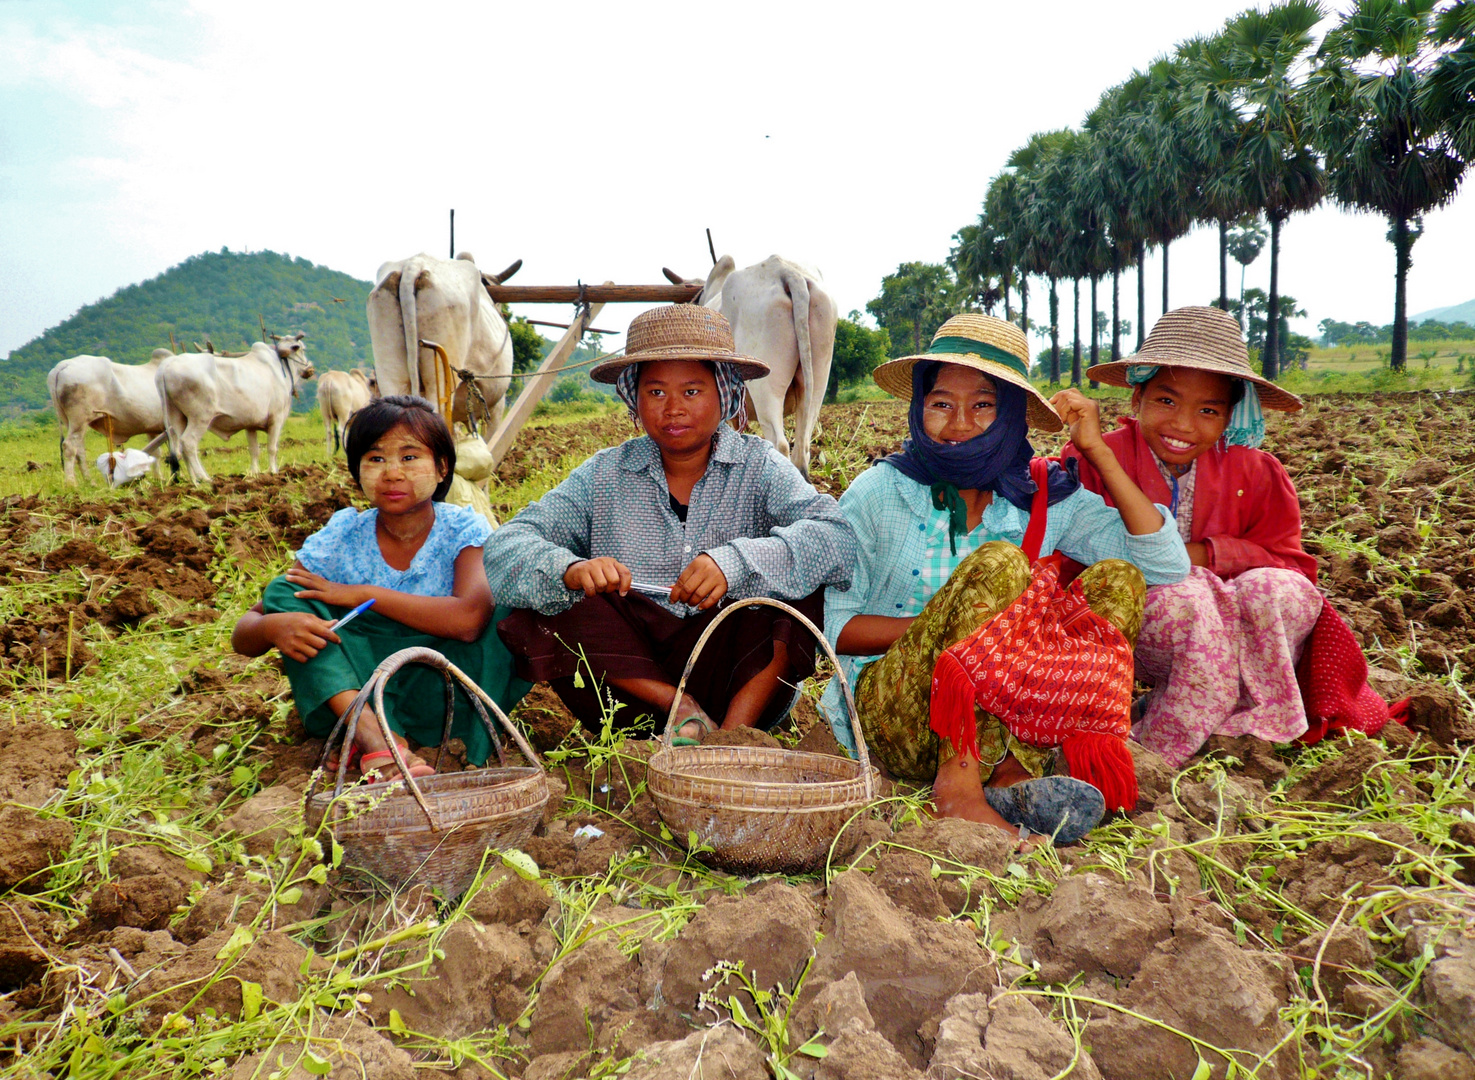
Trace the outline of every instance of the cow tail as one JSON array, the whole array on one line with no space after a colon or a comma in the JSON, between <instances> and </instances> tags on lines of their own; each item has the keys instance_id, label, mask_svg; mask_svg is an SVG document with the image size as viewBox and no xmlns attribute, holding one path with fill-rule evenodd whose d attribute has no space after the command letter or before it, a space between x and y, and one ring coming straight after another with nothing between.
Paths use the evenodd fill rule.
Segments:
<instances>
[{"instance_id":1,"label":"cow tail","mask_svg":"<svg viewBox=\"0 0 1475 1080\"><path fill-rule=\"evenodd\" d=\"M168 450L166 460L174 480L178 482L180 471L180 462L177 450L182 431L175 422L176 412L170 400L162 376L162 370L156 374L155 381L161 400L164 423L164 431L161 436L168 440Z\"/></svg>"},{"instance_id":2,"label":"cow tail","mask_svg":"<svg viewBox=\"0 0 1475 1080\"><path fill-rule=\"evenodd\" d=\"M58 421L59 429L59 453L61 464L64 470L66 464L65 451L65 442L68 431L67 417L63 408L55 382L56 376L56 367L47 376L48 394Z\"/></svg>"},{"instance_id":3,"label":"cow tail","mask_svg":"<svg viewBox=\"0 0 1475 1080\"><path fill-rule=\"evenodd\" d=\"M416 284L421 267L418 261L412 261L401 274L399 289L399 297L402 324L405 337L407 372L410 395L421 396L420 375L418 365L419 347Z\"/></svg>"},{"instance_id":4,"label":"cow tail","mask_svg":"<svg viewBox=\"0 0 1475 1080\"><path fill-rule=\"evenodd\" d=\"M819 402L823 397L824 389L820 387L816 396L813 353L810 329L810 296L808 283L803 274L795 274L785 270L783 274L784 285L791 298L794 329L799 356L800 369L805 390L796 419L796 435L793 452L797 453L812 425L810 412L817 414Z\"/></svg>"}]
</instances>

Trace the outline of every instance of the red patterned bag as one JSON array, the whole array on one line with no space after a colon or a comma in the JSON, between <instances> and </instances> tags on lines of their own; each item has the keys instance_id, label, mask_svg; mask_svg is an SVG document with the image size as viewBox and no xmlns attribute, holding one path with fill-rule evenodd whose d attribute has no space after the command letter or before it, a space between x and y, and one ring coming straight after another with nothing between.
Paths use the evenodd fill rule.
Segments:
<instances>
[{"instance_id":1,"label":"red patterned bag","mask_svg":"<svg viewBox=\"0 0 1475 1080\"><path fill-rule=\"evenodd\" d=\"M935 667L930 700L931 729L952 742L959 754L977 755L974 705L999 718L1017 739L1034 747L1062 747L1071 775L1101 789L1108 810L1135 808L1137 791L1134 762L1127 744L1134 668L1131 648L1120 630L1090 609L1078 580L1065 589L1059 585L1060 555L1039 559L1047 514L1048 462L1037 458L1030 465L1037 486L1023 548L1031 561L1032 579L1024 594L969 637L942 652Z\"/></svg>"}]
</instances>

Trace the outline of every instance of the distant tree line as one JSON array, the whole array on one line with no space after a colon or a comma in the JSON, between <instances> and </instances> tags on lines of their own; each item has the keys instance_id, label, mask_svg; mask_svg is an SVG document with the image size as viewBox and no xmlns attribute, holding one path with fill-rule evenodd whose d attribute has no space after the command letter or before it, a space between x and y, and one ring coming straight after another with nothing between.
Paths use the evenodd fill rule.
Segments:
<instances>
[{"instance_id":1,"label":"distant tree line","mask_svg":"<svg viewBox=\"0 0 1475 1080\"><path fill-rule=\"evenodd\" d=\"M1368 344L1388 344L1393 340L1394 324L1376 326L1366 321L1351 323L1324 318L1319 324L1323 347ZM1447 324L1429 318L1422 323L1409 327L1407 340L1419 342L1475 340L1475 326L1462 321Z\"/></svg>"}]
</instances>

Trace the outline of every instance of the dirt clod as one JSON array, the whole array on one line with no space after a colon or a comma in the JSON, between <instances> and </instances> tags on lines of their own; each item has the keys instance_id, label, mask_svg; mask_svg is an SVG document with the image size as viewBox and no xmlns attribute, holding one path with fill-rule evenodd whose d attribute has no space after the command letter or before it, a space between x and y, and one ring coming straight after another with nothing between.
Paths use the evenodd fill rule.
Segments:
<instances>
[{"instance_id":1,"label":"dirt clod","mask_svg":"<svg viewBox=\"0 0 1475 1080\"><path fill-rule=\"evenodd\" d=\"M831 984L853 971L864 989L867 1005L880 1031L913 1067L921 1068L930 1056L932 1036L923 1032L941 1015L943 1004L956 993L981 990L993 983L996 972L971 931L960 923L928 921L896 907L862 872L850 869L832 881L823 928L825 935L816 948L816 960L805 985L801 1005Z\"/></svg>"},{"instance_id":2,"label":"dirt clod","mask_svg":"<svg viewBox=\"0 0 1475 1080\"><path fill-rule=\"evenodd\" d=\"M1021 932L1029 935L1036 958L1041 962L1041 977L1048 982L1065 982L1079 973L1102 973L1124 981L1133 978L1154 946L1170 937L1173 922L1167 908L1156 901L1152 892L1137 883L1125 883L1094 873L1064 878L1046 901L1031 893L1020 906Z\"/></svg>"},{"instance_id":3,"label":"dirt clod","mask_svg":"<svg viewBox=\"0 0 1475 1080\"><path fill-rule=\"evenodd\" d=\"M1102 1076L1089 1052L1082 1052L1072 1071L1066 1072L1077 1052L1074 1043L1066 1031L1022 997L1001 995L991 1003L987 994L964 994L949 1000L942 1018L928 1073L929 1078L986 1076L1001 1080L1042 1080L1067 1075L1080 1080L1098 1080Z\"/></svg>"},{"instance_id":4,"label":"dirt clod","mask_svg":"<svg viewBox=\"0 0 1475 1080\"><path fill-rule=\"evenodd\" d=\"M738 897L712 900L683 928L666 955L661 987L662 997L683 1012L694 1012L698 995L713 986L702 977L718 960L741 961L749 977L762 989L780 984L792 990L812 948L820 915L799 890L775 881Z\"/></svg>"},{"instance_id":5,"label":"dirt clod","mask_svg":"<svg viewBox=\"0 0 1475 1080\"><path fill-rule=\"evenodd\" d=\"M71 846L74 835L72 825L63 818L42 817L25 805L0 805L0 835L6 838L5 844L0 846L0 893L15 888L25 892L37 892L46 886L46 868L63 859Z\"/></svg>"}]
</instances>

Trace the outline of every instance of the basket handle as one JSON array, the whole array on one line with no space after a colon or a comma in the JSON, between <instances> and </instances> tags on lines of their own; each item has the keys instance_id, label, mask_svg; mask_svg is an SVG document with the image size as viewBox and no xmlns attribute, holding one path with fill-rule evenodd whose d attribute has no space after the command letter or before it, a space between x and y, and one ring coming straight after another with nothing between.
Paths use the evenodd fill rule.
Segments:
<instances>
[{"instance_id":1,"label":"basket handle","mask_svg":"<svg viewBox=\"0 0 1475 1080\"><path fill-rule=\"evenodd\" d=\"M745 607L766 606L778 608L796 619L812 633L835 667L835 677L839 680L852 728L864 779L867 800L874 798L874 784L868 751L851 688L840 665L840 661L821 629L802 613L787 603L768 597L752 597L733 602L722 610L705 629L690 653L675 693L662 738L662 746L671 749L682 694L700 653L718 626L733 613Z\"/></svg>"},{"instance_id":2,"label":"basket handle","mask_svg":"<svg viewBox=\"0 0 1475 1080\"><path fill-rule=\"evenodd\" d=\"M432 831L440 831L440 822L423 795L388 724L383 698L384 686L393 675L408 664L418 663L435 668L445 674L448 706L441 746L450 738L454 716L453 678L461 683L488 733L500 761L505 762L500 738L484 707L489 706L527 760L541 772L547 772L535 752L498 704L479 685L439 652L429 648L416 646L397 651L379 664L329 734L319 766L308 786L305 799L308 805L315 792L318 775L325 766L335 741L342 731L342 748L334 792L335 801L342 793L347 772L348 748L352 744L362 712L372 695L376 716L383 736L409 791L425 815Z\"/></svg>"}]
</instances>

